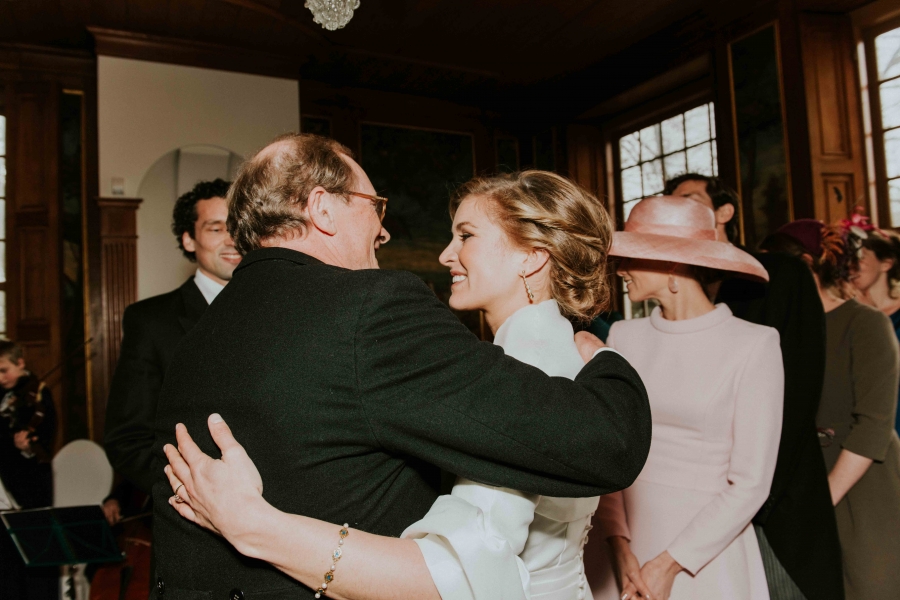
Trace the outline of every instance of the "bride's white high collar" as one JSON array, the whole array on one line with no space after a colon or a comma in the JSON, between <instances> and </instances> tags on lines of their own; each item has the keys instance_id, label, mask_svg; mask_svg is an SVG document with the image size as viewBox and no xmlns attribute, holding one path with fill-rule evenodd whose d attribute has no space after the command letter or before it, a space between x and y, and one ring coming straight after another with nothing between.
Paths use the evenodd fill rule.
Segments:
<instances>
[{"instance_id":1,"label":"bride's white high collar","mask_svg":"<svg viewBox=\"0 0 900 600\"><path fill-rule=\"evenodd\" d=\"M574 342L574 330L571 323L561 314L557 302L551 299L535 304L527 305L514 312L498 329L493 343L503 348L506 354L542 370L549 375L566 377L573 379L584 365Z\"/></svg>"}]
</instances>

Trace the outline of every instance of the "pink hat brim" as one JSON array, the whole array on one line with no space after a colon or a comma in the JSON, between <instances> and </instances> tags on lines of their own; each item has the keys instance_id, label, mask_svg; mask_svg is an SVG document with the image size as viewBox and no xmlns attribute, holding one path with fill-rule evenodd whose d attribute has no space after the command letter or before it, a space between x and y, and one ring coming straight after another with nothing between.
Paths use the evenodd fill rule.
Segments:
<instances>
[{"instance_id":1,"label":"pink hat brim","mask_svg":"<svg viewBox=\"0 0 900 600\"><path fill-rule=\"evenodd\" d=\"M729 243L711 240L703 240L647 233L620 231L615 232L609 255L627 258L635 258L680 263L732 272L750 279L767 282L769 278L767 271L753 256Z\"/></svg>"}]
</instances>

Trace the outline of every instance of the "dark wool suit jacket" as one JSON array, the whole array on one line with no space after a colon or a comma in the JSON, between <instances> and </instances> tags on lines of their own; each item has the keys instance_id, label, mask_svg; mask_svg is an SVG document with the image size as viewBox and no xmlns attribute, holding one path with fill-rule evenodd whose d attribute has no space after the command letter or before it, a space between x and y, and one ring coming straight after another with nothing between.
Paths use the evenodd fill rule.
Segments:
<instances>
[{"instance_id":1,"label":"dark wool suit jacket","mask_svg":"<svg viewBox=\"0 0 900 600\"><path fill-rule=\"evenodd\" d=\"M123 318L123 337L119 358L109 394L105 424L104 443L107 455L113 468L136 486L149 493L156 478L152 470L152 452L157 404L164 376L171 362L178 344L204 313L208 304L191 276L179 289L141 301L126 307Z\"/></svg>"},{"instance_id":2,"label":"dark wool suit jacket","mask_svg":"<svg viewBox=\"0 0 900 600\"><path fill-rule=\"evenodd\" d=\"M815 419L821 396L825 364L825 319L817 288L807 266L799 259L783 254L761 253L754 255L768 271L770 278L768 285L737 279L728 280L722 285L717 300L727 303L737 317L756 323L776 328L780 334L785 376L785 390L782 434L770 496L753 521L763 527L770 545L787 572L808 599L843 600L844 596L840 548L835 517L827 481L827 472L818 440Z\"/></svg>"},{"instance_id":3,"label":"dark wool suit jacket","mask_svg":"<svg viewBox=\"0 0 900 600\"><path fill-rule=\"evenodd\" d=\"M416 276L402 271L348 270L326 265L297 251L269 247L247 254L228 286L180 345L164 384L158 412L155 454L162 467L164 443L174 443L174 425L183 421L204 452L220 456L207 431L207 415L219 411L257 465L264 481L264 497L279 509L394 537L426 513L436 498L441 468L477 481L553 496L593 496L624 488L638 476L649 450L651 423L647 395L637 373L615 352L602 352L575 379L554 378L506 356L501 348L477 340ZM154 540L160 589L176 598L312 598L314 593L266 564L239 555L226 541L180 518L166 502L173 492L162 477L154 487Z\"/></svg>"}]
</instances>

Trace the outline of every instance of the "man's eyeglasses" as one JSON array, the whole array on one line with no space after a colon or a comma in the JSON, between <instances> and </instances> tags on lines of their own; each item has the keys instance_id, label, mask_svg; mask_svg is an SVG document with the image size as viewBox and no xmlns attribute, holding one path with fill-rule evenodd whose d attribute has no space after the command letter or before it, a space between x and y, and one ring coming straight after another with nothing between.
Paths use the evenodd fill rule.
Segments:
<instances>
[{"instance_id":1,"label":"man's eyeglasses","mask_svg":"<svg viewBox=\"0 0 900 600\"><path fill-rule=\"evenodd\" d=\"M385 215L388 198L379 196L352 191L348 194L368 199L373 202L373 206L379 219L383 221Z\"/></svg>"}]
</instances>

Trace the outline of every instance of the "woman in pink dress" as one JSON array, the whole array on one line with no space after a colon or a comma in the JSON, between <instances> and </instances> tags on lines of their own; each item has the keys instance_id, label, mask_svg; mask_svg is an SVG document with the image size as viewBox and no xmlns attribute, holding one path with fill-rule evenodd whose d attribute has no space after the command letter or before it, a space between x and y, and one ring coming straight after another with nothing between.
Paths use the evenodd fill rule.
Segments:
<instances>
[{"instance_id":1,"label":"woman in pink dress","mask_svg":"<svg viewBox=\"0 0 900 600\"><path fill-rule=\"evenodd\" d=\"M716 240L714 212L699 203L685 198L657 197L642 200L631 213L624 232L616 232L610 255L624 258L617 272L623 277L632 303L654 298L660 304L648 318L617 322L612 328L607 343L631 362L646 385L652 410L653 432L650 454L642 473L629 489L602 497L596 519L605 556L591 585L596 600L640 598L690 600L706 599L767 600L769 596L761 557L751 519L766 500L773 477L781 427L783 392L783 367L777 330L736 319L725 304L714 305L707 296L708 285L726 272L767 281L767 273L755 259L734 246Z\"/></svg>"}]
</instances>

